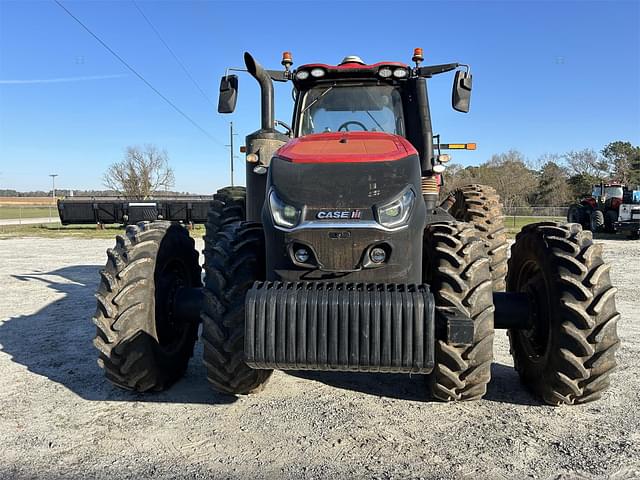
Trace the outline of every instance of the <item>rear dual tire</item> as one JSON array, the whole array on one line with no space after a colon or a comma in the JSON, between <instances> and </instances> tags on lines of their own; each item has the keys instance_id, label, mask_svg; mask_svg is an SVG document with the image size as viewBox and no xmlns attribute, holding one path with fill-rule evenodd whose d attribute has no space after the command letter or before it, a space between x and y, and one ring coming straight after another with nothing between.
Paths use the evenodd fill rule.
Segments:
<instances>
[{"instance_id":1,"label":"rear dual tire","mask_svg":"<svg viewBox=\"0 0 640 480\"><path fill-rule=\"evenodd\" d=\"M246 218L246 187L238 186L232 187L225 187L217 191L210 205L205 226L205 234L203 238L205 246L204 252L205 258L205 264L209 259L208 255L213 251L216 241L216 236L219 231L227 225L234 222L244 221Z\"/></svg>"},{"instance_id":2,"label":"rear dual tire","mask_svg":"<svg viewBox=\"0 0 640 480\"><path fill-rule=\"evenodd\" d=\"M505 280L507 272L507 256L508 248L502 208L499 196L493 187L474 184L461 187L450 193L448 198L444 203L449 203L448 211L457 221L468 222L476 227L476 235L484 241L490 268L494 291L504 291L506 285Z\"/></svg>"}]
</instances>

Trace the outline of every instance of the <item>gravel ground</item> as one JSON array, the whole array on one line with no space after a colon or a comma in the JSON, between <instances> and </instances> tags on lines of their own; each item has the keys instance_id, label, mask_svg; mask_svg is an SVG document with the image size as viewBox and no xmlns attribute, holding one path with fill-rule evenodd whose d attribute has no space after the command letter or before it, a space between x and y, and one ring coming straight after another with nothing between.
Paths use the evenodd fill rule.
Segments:
<instances>
[{"instance_id":1,"label":"gravel ground","mask_svg":"<svg viewBox=\"0 0 640 480\"><path fill-rule=\"evenodd\" d=\"M425 400L424 380L421 376L277 372L263 393L238 399L217 394L207 386L199 346L185 378L166 393L143 395L120 391L104 380L91 341L95 330L90 320L95 308L93 294L110 240L40 239L0 239L0 478L70 479L75 478L277 478L490 478L617 479L640 478L640 329L637 318L640 277L640 241L604 240L606 257L613 265L613 277L618 287L618 307L623 315L618 328L623 344L618 356L620 364L603 399L585 406L552 408L541 404L524 391L512 366L505 333L498 332L492 382L485 400L460 404L443 404Z\"/></svg>"}]
</instances>

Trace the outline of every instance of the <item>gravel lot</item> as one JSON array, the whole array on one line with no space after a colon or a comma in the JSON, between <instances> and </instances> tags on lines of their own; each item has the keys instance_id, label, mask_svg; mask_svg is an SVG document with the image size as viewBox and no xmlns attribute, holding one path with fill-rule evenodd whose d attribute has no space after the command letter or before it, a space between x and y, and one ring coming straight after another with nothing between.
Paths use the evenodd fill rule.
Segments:
<instances>
[{"instance_id":1,"label":"gravel lot","mask_svg":"<svg viewBox=\"0 0 640 480\"><path fill-rule=\"evenodd\" d=\"M612 386L601 401L578 407L554 408L542 405L523 390L513 369L505 333L497 334L493 379L485 400L471 403L445 404L426 401L421 376L277 372L263 393L238 399L214 393L206 383L199 346L186 377L166 393L141 395L120 391L104 380L91 341L95 330L90 320L95 308L93 294L110 239L0 239L0 478L70 479L75 478L327 478L563 478L640 478L640 329L638 320L640 273L640 241L604 240L606 257L613 265L613 278L618 287L618 306L623 315L618 328L623 344L618 355L620 366L612 377Z\"/></svg>"}]
</instances>

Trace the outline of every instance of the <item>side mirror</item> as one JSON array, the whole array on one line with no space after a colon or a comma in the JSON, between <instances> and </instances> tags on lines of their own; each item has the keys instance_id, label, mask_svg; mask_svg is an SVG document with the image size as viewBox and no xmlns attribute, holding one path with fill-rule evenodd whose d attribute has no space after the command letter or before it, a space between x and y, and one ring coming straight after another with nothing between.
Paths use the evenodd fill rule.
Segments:
<instances>
[{"instance_id":1,"label":"side mirror","mask_svg":"<svg viewBox=\"0 0 640 480\"><path fill-rule=\"evenodd\" d=\"M469 112L471 92L472 88L472 76L469 72L458 70L455 75L452 94L452 106L454 110L465 113Z\"/></svg>"},{"instance_id":2,"label":"side mirror","mask_svg":"<svg viewBox=\"0 0 640 480\"><path fill-rule=\"evenodd\" d=\"M238 79L237 75L226 75L221 78L219 93L218 109L218 113L231 113L235 110L237 99Z\"/></svg>"}]
</instances>

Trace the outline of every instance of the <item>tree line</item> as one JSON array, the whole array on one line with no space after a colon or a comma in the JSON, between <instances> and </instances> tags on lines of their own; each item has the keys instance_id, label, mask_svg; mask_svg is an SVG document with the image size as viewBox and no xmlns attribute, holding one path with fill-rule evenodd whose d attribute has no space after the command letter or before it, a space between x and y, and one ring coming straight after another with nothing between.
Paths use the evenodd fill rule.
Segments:
<instances>
[{"instance_id":1,"label":"tree line","mask_svg":"<svg viewBox=\"0 0 640 480\"><path fill-rule=\"evenodd\" d=\"M494 187L500 195L505 207L550 206L565 206L590 193L593 185L602 182L619 182L634 188L640 184L640 147L633 145L629 142L617 141L608 144L599 152L592 149L586 149L559 154L546 154L533 161L527 160L521 152L514 150L494 155L487 161L477 166L464 167L454 164L449 165L445 173L445 192L470 183L479 183Z\"/></svg>"}]
</instances>

